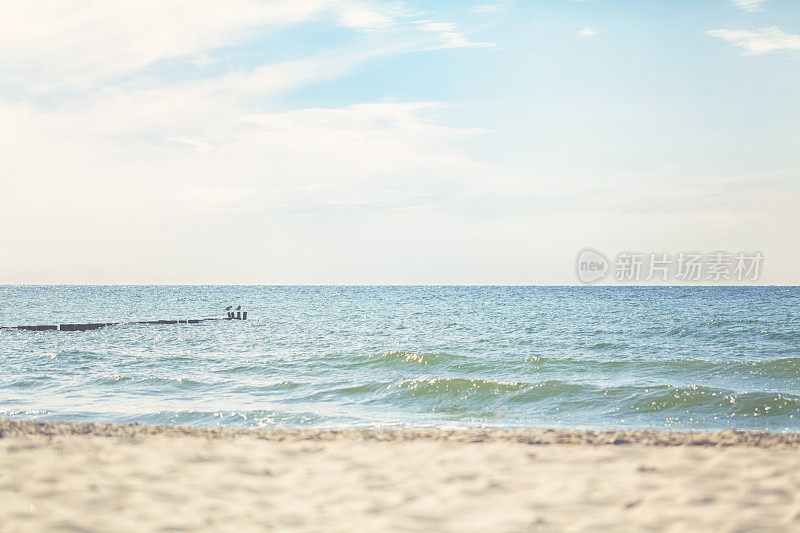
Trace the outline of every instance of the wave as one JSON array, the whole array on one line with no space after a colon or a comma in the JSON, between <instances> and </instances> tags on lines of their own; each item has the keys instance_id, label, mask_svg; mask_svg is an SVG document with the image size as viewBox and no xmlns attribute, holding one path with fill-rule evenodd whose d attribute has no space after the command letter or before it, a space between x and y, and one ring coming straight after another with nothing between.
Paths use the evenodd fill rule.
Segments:
<instances>
[{"instance_id":1,"label":"wave","mask_svg":"<svg viewBox=\"0 0 800 533\"><path fill-rule=\"evenodd\" d=\"M654 413L671 412L683 414L712 414L719 417L741 416L745 417L793 415L800 412L800 397L791 394L771 392L758 392L736 393L726 390L698 386L688 387L674 387L666 385L637 390L634 396L619 403L631 412L642 413Z\"/></svg>"},{"instance_id":2,"label":"wave","mask_svg":"<svg viewBox=\"0 0 800 533\"><path fill-rule=\"evenodd\" d=\"M356 367L380 365L387 367L427 367L433 369L444 369L468 373L503 371L516 372L534 369L540 371L557 371L587 373L601 372L606 373L617 373L634 372L650 376L665 372L672 374L705 374L711 376L728 376L755 375L777 379L800 379L800 357L790 357L756 360L729 360L694 358L689 359L679 358L640 358L615 360L594 358L531 356L509 358L500 362L496 359L439 352L434 353L397 351L389 351L376 355L339 356L333 361L317 361L321 365L335 362ZM608 343L598 343L590 346L600 352L618 349L621 345Z\"/></svg>"},{"instance_id":3,"label":"wave","mask_svg":"<svg viewBox=\"0 0 800 533\"><path fill-rule=\"evenodd\" d=\"M528 407L538 411L581 412L603 415L615 413L620 416L645 414L710 416L719 418L742 417L782 417L800 414L800 396L777 392L735 392L730 390L699 386L678 387L666 384L653 386L625 386L607 387L556 380L537 382L510 382L456 378L405 380L393 387L388 387L381 400L391 403L411 402L435 407L445 403L457 403L471 407L475 415L484 412L491 403L496 407L513 405L524 410Z\"/></svg>"},{"instance_id":4,"label":"wave","mask_svg":"<svg viewBox=\"0 0 800 533\"><path fill-rule=\"evenodd\" d=\"M210 383L198 381L187 378L178 377L172 378L156 376L147 377L141 376L126 376L114 375L112 376L105 376L93 379L91 383L95 385L106 386L120 386L127 387L132 385L135 386L156 387L160 387L165 386L178 389L210 388L223 383Z\"/></svg>"},{"instance_id":5,"label":"wave","mask_svg":"<svg viewBox=\"0 0 800 533\"><path fill-rule=\"evenodd\" d=\"M443 352L424 352L388 351L379 354L338 356L332 361L324 361L319 364L325 364L331 362L347 367L356 368L370 368L379 367L390 368L417 367L421 366L433 369L445 369L466 372L490 371L496 362L485 360L477 357Z\"/></svg>"},{"instance_id":6,"label":"wave","mask_svg":"<svg viewBox=\"0 0 800 533\"><path fill-rule=\"evenodd\" d=\"M365 358L371 362L378 361L389 363L401 364L408 363L417 363L423 365L434 365L449 364L453 362L468 360L469 358L465 356L441 352L439 353L419 353L400 351L391 351L376 355L369 355Z\"/></svg>"},{"instance_id":7,"label":"wave","mask_svg":"<svg viewBox=\"0 0 800 533\"><path fill-rule=\"evenodd\" d=\"M307 426L324 427L329 421L327 417L308 412L301 412L259 409L249 410L196 410L139 412L97 411L24 410L0 410L0 415L20 419L30 419L42 421L81 422L89 420L105 422L150 424L159 425L179 425L245 428L272 427L282 427L286 428Z\"/></svg>"},{"instance_id":8,"label":"wave","mask_svg":"<svg viewBox=\"0 0 800 533\"><path fill-rule=\"evenodd\" d=\"M479 379L447 378L429 379L421 378L419 379L405 380L396 387L402 391L410 391L415 396L460 395L464 393L478 393L501 394L510 392L521 391L531 385L523 382L513 383Z\"/></svg>"},{"instance_id":9,"label":"wave","mask_svg":"<svg viewBox=\"0 0 800 533\"><path fill-rule=\"evenodd\" d=\"M626 372L630 371L645 372L650 375L663 371L678 373L694 372L720 376L739 375L746 373L754 375L762 375L773 378L800 378L800 358L796 357L744 361L740 360L725 361L721 360L699 359L636 359L611 361L609 360L581 359L571 357L555 358L529 356L524 360L538 370L570 370L576 372Z\"/></svg>"}]
</instances>

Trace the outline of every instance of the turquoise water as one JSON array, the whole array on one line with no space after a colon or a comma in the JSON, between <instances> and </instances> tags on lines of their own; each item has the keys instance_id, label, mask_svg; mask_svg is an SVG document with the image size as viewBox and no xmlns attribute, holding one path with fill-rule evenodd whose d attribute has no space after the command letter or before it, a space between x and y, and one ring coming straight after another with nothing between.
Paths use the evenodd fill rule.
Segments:
<instances>
[{"instance_id":1,"label":"turquoise water","mask_svg":"<svg viewBox=\"0 0 800 533\"><path fill-rule=\"evenodd\" d=\"M796 287L267 287L214 286L28 287L0 286L0 326L223 316L225 304L242 304L251 319L190 325L122 325L89 332L50 332L0 331L0 416L34 420L100 421L257 427L444 427L573 428L750 429L800 432L800 290Z\"/></svg>"}]
</instances>

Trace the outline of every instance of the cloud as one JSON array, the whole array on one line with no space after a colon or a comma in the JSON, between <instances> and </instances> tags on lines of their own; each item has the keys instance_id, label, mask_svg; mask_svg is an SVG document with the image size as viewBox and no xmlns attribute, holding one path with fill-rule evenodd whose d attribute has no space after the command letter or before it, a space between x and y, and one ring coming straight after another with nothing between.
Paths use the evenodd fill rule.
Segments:
<instances>
[{"instance_id":1,"label":"cloud","mask_svg":"<svg viewBox=\"0 0 800 533\"><path fill-rule=\"evenodd\" d=\"M191 59L191 64L198 67L204 67L215 63L215 60L208 56L204 54L200 54Z\"/></svg>"},{"instance_id":2,"label":"cloud","mask_svg":"<svg viewBox=\"0 0 800 533\"><path fill-rule=\"evenodd\" d=\"M721 29L712 30L707 32L708 35L720 38L744 49L743 55L761 55L769 52L781 50L800 50L800 36L784 32L777 27L773 26L756 31Z\"/></svg>"},{"instance_id":3,"label":"cloud","mask_svg":"<svg viewBox=\"0 0 800 533\"><path fill-rule=\"evenodd\" d=\"M463 33L459 32L455 24L447 22L436 22L428 20L417 20L416 22L422 30L438 34L443 43L442 46L459 48L468 47L477 47L496 48L498 44L490 42L475 42L468 39Z\"/></svg>"},{"instance_id":4,"label":"cloud","mask_svg":"<svg viewBox=\"0 0 800 533\"><path fill-rule=\"evenodd\" d=\"M378 34L380 40L356 45L371 51L360 55L374 57L372 49L377 48L388 54L393 54L444 47L495 47L494 43L474 42L450 22L415 21L412 12L399 3L384 4L357 0L232 0L223 4L210 0L177 0L169 2L146 0L126 4L122 7L98 0L87 0L73 7L53 2L32 3L21 0L0 3L0 20L4 21L0 39L0 89L32 96L68 91L84 92L129 83L164 82L139 75L148 67L163 61L171 61L171 72L181 72L181 66L218 73L226 67L230 71L233 66L218 57L217 52L226 47L243 47L257 39L263 39L278 29L314 20L325 20L367 36ZM358 54L345 50L350 57ZM304 78L316 77L301 73ZM302 65L301 58L294 65Z\"/></svg>"},{"instance_id":5,"label":"cloud","mask_svg":"<svg viewBox=\"0 0 800 533\"><path fill-rule=\"evenodd\" d=\"M760 10L762 5L765 0L731 0L732 3L737 7L746 11L752 12Z\"/></svg>"},{"instance_id":6,"label":"cloud","mask_svg":"<svg viewBox=\"0 0 800 533\"><path fill-rule=\"evenodd\" d=\"M90 0L66 9L54 3L11 2L0 4L0 17L7 22L0 36L0 113L0 175L14 178L0 181L0 227L28 227L32 218L46 231L79 233L100 222L121 229L143 224L172 224L194 213L245 210L265 212L297 206L387 203L398 205L416 197L415 179L435 184L474 165L453 143L477 131L438 125L435 114L442 104L427 102L374 102L335 108L280 109L280 96L293 89L344 75L377 58L442 47L490 46L470 41L453 23L416 22L399 4L320 0L232 0L223 4L206 0L165 2L145 0L121 7ZM297 58L232 67L217 52L220 47L246 44L277 29L316 19L353 30L352 40L335 47L304 48ZM189 79L143 71L158 61L174 61L201 74Z\"/></svg>"},{"instance_id":7,"label":"cloud","mask_svg":"<svg viewBox=\"0 0 800 533\"><path fill-rule=\"evenodd\" d=\"M29 2L22 0L11 0L0 3L0 20L4 21L0 39L0 70L3 74L1 83L44 94L60 87L87 89L131 74L159 61L186 57L195 66L205 66L214 62L211 51L227 46L243 44L276 28L297 24L317 18L330 17L342 26L362 31L391 27L397 10L357 1L307 0L231 0L223 4L210 0L141 0L121 6L98 0L86 0L76 5L53 2Z\"/></svg>"},{"instance_id":8,"label":"cloud","mask_svg":"<svg viewBox=\"0 0 800 533\"><path fill-rule=\"evenodd\" d=\"M285 3L263 3L246 0L233 0L220 10L211 0L162 2L155 0L143 0L126 4L124 8L98 0L82 2L76 5L13 0L0 4L0 19L7 21L0 35L0 64L6 83L17 83L40 92L59 86L86 88L114 77L124 75L160 60L175 57L197 55L203 51L242 41L257 34L259 27L271 24L290 24L305 20L326 6L322 0L301 0L289 6Z\"/></svg>"},{"instance_id":9,"label":"cloud","mask_svg":"<svg viewBox=\"0 0 800 533\"><path fill-rule=\"evenodd\" d=\"M396 23L396 17L398 13L388 9L380 10L372 6L362 3L348 3L339 3L337 7L339 11L341 24L345 26L369 31L388 28L392 26Z\"/></svg>"},{"instance_id":10,"label":"cloud","mask_svg":"<svg viewBox=\"0 0 800 533\"><path fill-rule=\"evenodd\" d=\"M408 202L414 198L414 181L447 180L470 169L474 163L451 145L454 141L477 134L475 130L438 125L434 115L441 105L434 102L378 102L338 108L311 108L256 114L238 102L192 94L183 108L175 102L149 110L126 99L104 101L90 107L53 113L22 104L0 103L0 122L17 125L14 132L0 131L0 140L4 144L3 175L15 177L0 184L0 225L7 229L29 227L31 219L51 232L80 231L85 222L108 224L118 228L135 227L146 220L173 223L187 216L222 210L271 210L346 202ZM386 195L379 190L404 190L403 194ZM223 185L225 194L211 195ZM197 112L205 106L212 108L210 113ZM81 213L73 219L69 213Z\"/></svg>"},{"instance_id":11,"label":"cloud","mask_svg":"<svg viewBox=\"0 0 800 533\"><path fill-rule=\"evenodd\" d=\"M578 36L583 37L588 37L596 35L596 31L592 28L588 26L585 26L579 33L578 31Z\"/></svg>"}]
</instances>

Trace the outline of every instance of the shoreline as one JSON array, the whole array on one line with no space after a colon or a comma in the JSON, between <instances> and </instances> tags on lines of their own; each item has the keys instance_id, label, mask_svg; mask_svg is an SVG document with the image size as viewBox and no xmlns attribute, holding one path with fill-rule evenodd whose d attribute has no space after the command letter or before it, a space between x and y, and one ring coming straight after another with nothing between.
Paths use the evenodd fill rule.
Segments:
<instances>
[{"instance_id":1,"label":"shoreline","mask_svg":"<svg viewBox=\"0 0 800 533\"><path fill-rule=\"evenodd\" d=\"M120 438L143 438L156 436L174 438L187 437L209 439L228 439L253 438L279 442L286 441L330 441L349 440L363 442L396 442L420 440L465 443L490 443L503 442L533 445L586 445L599 446L622 445L725 447L800 448L800 433L781 433L731 429L714 432L693 431L644 430L510 429L488 428L443 429L435 428L379 429L322 429L260 428L246 429L218 427L154 425L133 423L128 424L84 422L42 422L0 418L0 438L57 437L86 436Z\"/></svg>"},{"instance_id":2,"label":"shoreline","mask_svg":"<svg viewBox=\"0 0 800 533\"><path fill-rule=\"evenodd\" d=\"M373 430L243 429L112 424L35 422L0 419L0 521L3 531L233 531L579 531L800 531L800 433L715 432L440 429Z\"/></svg>"}]
</instances>

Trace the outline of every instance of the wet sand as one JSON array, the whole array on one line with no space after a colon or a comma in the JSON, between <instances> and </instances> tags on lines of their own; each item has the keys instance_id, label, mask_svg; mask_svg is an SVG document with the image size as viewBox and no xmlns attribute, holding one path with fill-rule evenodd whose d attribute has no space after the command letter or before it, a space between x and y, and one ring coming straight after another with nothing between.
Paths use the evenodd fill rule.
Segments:
<instances>
[{"instance_id":1,"label":"wet sand","mask_svg":"<svg viewBox=\"0 0 800 533\"><path fill-rule=\"evenodd\" d=\"M726 431L715 433L636 431L589 432L572 430L542 431L465 430L244 430L134 425L41 423L0 420L0 531L70 530L109 531L173 530L414 531L561 531L633 530L800 531L800 435Z\"/></svg>"}]
</instances>

